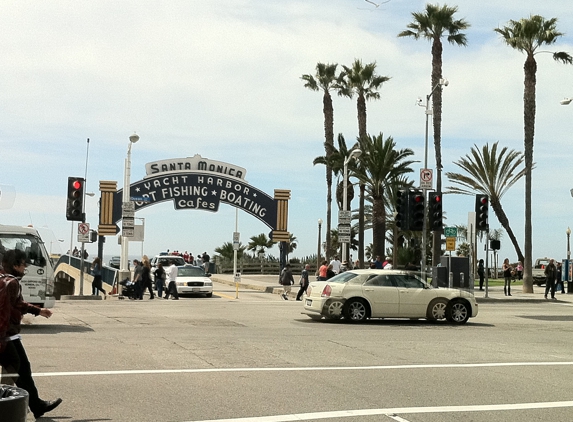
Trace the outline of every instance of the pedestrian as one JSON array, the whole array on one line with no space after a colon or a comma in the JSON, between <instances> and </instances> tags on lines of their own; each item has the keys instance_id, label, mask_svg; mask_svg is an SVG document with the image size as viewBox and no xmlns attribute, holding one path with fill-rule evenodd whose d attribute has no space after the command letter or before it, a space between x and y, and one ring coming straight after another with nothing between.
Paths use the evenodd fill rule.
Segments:
<instances>
[{"instance_id":1,"label":"pedestrian","mask_svg":"<svg viewBox=\"0 0 573 422\"><path fill-rule=\"evenodd\" d=\"M550 290L551 294L551 299L556 300L555 295L555 280L557 271L555 266L554 259L550 259L549 264L545 268L544 273L546 277L546 286L544 296L545 299L548 299L547 296Z\"/></svg>"},{"instance_id":2,"label":"pedestrian","mask_svg":"<svg viewBox=\"0 0 573 422\"><path fill-rule=\"evenodd\" d=\"M302 271L300 281L300 288L297 294L296 300L298 301L302 300L302 295L307 292L306 291L309 285L309 274L310 264L306 264L304 269Z\"/></svg>"},{"instance_id":3,"label":"pedestrian","mask_svg":"<svg viewBox=\"0 0 573 422\"><path fill-rule=\"evenodd\" d=\"M338 274L340 271L341 261L340 263L339 257L335 255L333 259L331 260L330 264L332 267L332 271L336 274Z\"/></svg>"},{"instance_id":4,"label":"pedestrian","mask_svg":"<svg viewBox=\"0 0 573 422\"><path fill-rule=\"evenodd\" d=\"M294 283L294 279L290 268L290 264L287 263L283 269L280 276L280 283L283 287L284 290L281 296L284 300L288 300L288 296L291 291L291 287Z\"/></svg>"},{"instance_id":5,"label":"pedestrian","mask_svg":"<svg viewBox=\"0 0 573 422\"><path fill-rule=\"evenodd\" d=\"M166 293L164 299L168 299L171 294L174 300L178 300L179 298L176 283L178 273L178 269L175 264L175 260L170 260L170 266L166 269L166 274L169 281L167 287Z\"/></svg>"},{"instance_id":6,"label":"pedestrian","mask_svg":"<svg viewBox=\"0 0 573 422\"><path fill-rule=\"evenodd\" d=\"M561 262L558 262L556 266L556 280L555 278L556 291L561 291L562 294L566 293L565 292L564 283L562 279L562 266Z\"/></svg>"},{"instance_id":7,"label":"pedestrian","mask_svg":"<svg viewBox=\"0 0 573 422\"><path fill-rule=\"evenodd\" d=\"M523 278L523 266L521 261L518 261L518 263L516 267L517 275L518 280L522 280Z\"/></svg>"},{"instance_id":8,"label":"pedestrian","mask_svg":"<svg viewBox=\"0 0 573 422\"><path fill-rule=\"evenodd\" d=\"M317 280L320 281L324 281L326 280L328 265L328 263L325 259L324 261L322 261L320 269L319 267L319 272Z\"/></svg>"},{"instance_id":9,"label":"pedestrian","mask_svg":"<svg viewBox=\"0 0 573 422\"><path fill-rule=\"evenodd\" d=\"M79 257L79 251L77 247L74 247L74 249L72 253L72 256L77 257Z\"/></svg>"},{"instance_id":10,"label":"pedestrian","mask_svg":"<svg viewBox=\"0 0 573 422\"><path fill-rule=\"evenodd\" d=\"M157 267L154 272L155 282L158 297L161 298L163 294L163 291L165 287L166 274L162 264L159 262L157 265Z\"/></svg>"},{"instance_id":11,"label":"pedestrian","mask_svg":"<svg viewBox=\"0 0 573 422\"><path fill-rule=\"evenodd\" d=\"M374 263L374 268L377 269L383 269L383 265L380 256L376 256Z\"/></svg>"},{"instance_id":12,"label":"pedestrian","mask_svg":"<svg viewBox=\"0 0 573 422\"><path fill-rule=\"evenodd\" d=\"M151 267L149 259L145 256L144 256L142 265L141 290L140 296L140 300L142 300L145 289L147 288L150 294L150 300L154 300L154 295L152 286L151 277Z\"/></svg>"},{"instance_id":13,"label":"pedestrian","mask_svg":"<svg viewBox=\"0 0 573 422\"><path fill-rule=\"evenodd\" d=\"M383 268L385 270L389 270L393 269L392 259L390 258L389 257L386 261L386 263Z\"/></svg>"},{"instance_id":14,"label":"pedestrian","mask_svg":"<svg viewBox=\"0 0 573 422\"><path fill-rule=\"evenodd\" d=\"M505 258L504 263L503 261L502 269L504 277L504 292L505 296L512 296L511 293L511 278L512 278L511 274L512 268L509 262L509 258Z\"/></svg>"},{"instance_id":15,"label":"pedestrian","mask_svg":"<svg viewBox=\"0 0 573 422\"><path fill-rule=\"evenodd\" d=\"M329 264L327 268L326 276L326 280L328 280L336 275L332 269L332 264Z\"/></svg>"},{"instance_id":16,"label":"pedestrian","mask_svg":"<svg viewBox=\"0 0 573 422\"><path fill-rule=\"evenodd\" d=\"M362 268L360 266L360 261L358 258L354 263L353 267L354 269L358 269Z\"/></svg>"},{"instance_id":17,"label":"pedestrian","mask_svg":"<svg viewBox=\"0 0 573 422\"><path fill-rule=\"evenodd\" d=\"M204 268L205 273L207 273L209 272L209 268L210 256L206 253L208 252L204 252L202 256L202 260Z\"/></svg>"},{"instance_id":18,"label":"pedestrian","mask_svg":"<svg viewBox=\"0 0 573 422\"><path fill-rule=\"evenodd\" d=\"M89 255L88 251L84 249L84 254L83 252L84 260L87 260L89 256Z\"/></svg>"},{"instance_id":19,"label":"pedestrian","mask_svg":"<svg viewBox=\"0 0 573 422\"><path fill-rule=\"evenodd\" d=\"M3 345L0 349L0 366L13 369L17 377L15 381L17 387L24 389L28 394L28 406L36 419L53 410L63 402L61 398L51 401L46 401L39 398L39 394L32 377L32 369L23 345L20 334L22 316L27 313L48 318L52 315L52 311L24 302L21 292L20 280L23 276L26 266L26 254L19 250L7 250L2 259L3 270L0 274L0 288L3 292L3 299L0 308L0 327L7 327Z\"/></svg>"},{"instance_id":20,"label":"pedestrian","mask_svg":"<svg viewBox=\"0 0 573 422\"><path fill-rule=\"evenodd\" d=\"M341 263L339 273L342 273L348 271L348 263L345 259L345 261L341 261L343 262Z\"/></svg>"},{"instance_id":21,"label":"pedestrian","mask_svg":"<svg viewBox=\"0 0 573 422\"><path fill-rule=\"evenodd\" d=\"M92 287L92 295L99 295L100 290L104 295L104 299L107 298L107 293L102 287L102 276L101 259L98 257L96 257L93 262L91 268L91 275L93 276Z\"/></svg>"},{"instance_id":22,"label":"pedestrian","mask_svg":"<svg viewBox=\"0 0 573 422\"><path fill-rule=\"evenodd\" d=\"M133 261L134 267L133 280L135 292L135 299L142 299L143 291L142 281L143 265L139 260L135 259Z\"/></svg>"},{"instance_id":23,"label":"pedestrian","mask_svg":"<svg viewBox=\"0 0 573 422\"><path fill-rule=\"evenodd\" d=\"M477 274L478 272L479 280L479 290L483 290L484 278L485 273L484 268L484 260L482 259L480 259L478 263Z\"/></svg>"}]
</instances>

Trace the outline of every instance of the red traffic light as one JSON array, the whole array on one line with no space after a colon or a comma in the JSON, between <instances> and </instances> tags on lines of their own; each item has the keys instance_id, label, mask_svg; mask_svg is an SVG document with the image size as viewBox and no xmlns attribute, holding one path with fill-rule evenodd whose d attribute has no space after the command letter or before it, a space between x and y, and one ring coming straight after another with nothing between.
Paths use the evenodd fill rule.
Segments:
<instances>
[{"instance_id":1,"label":"red traffic light","mask_svg":"<svg viewBox=\"0 0 573 422\"><path fill-rule=\"evenodd\" d=\"M438 203L441 202L441 196L439 195L435 195L433 196L432 197L433 201Z\"/></svg>"},{"instance_id":2,"label":"red traffic light","mask_svg":"<svg viewBox=\"0 0 573 422\"><path fill-rule=\"evenodd\" d=\"M488 197L484 196L485 197L481 197L480 199L481 205L482 203L484 205L488 203Z\"/></svg>"},{"instance_id":3,"label":"red traffic light","mask_svg":"<svg viewBox=\"0 0 573 422\"><path fill-rule=\"evenodd\" d=\"M423 196L421 195L417 195L414 197L414 201L418 203L422 202L423 200Z\"/></svg>"},{"instance_id":4,"label":"red traffic light","mask_svg":"<svg viewBox=\"0 0 573 422\"><path fill-rule=\"evenodd\" d=\"M80 189L82 186L81 182L79 180L75 180L72 184L72 187L75 189Z\"/></svg>"}]
</instances>

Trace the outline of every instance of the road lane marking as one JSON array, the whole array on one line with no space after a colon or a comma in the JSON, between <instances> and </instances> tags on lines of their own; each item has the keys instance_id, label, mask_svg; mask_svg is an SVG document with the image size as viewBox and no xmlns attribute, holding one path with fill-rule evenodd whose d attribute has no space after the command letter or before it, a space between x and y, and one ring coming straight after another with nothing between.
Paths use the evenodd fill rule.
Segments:
<instances>
[{"instance_id":1,"label":"road lane marking","mask_svg":"<svg viewBox=\"0 0 573 422\"><path fill-rule=\"evenodd\" d=\"M165 369L153 370L149 369L135 370L84 371L66 372L43 372L34 373L34 377L82 376L95 375L122 375L145 374L197 373L247 372L287 372L302 371L306 372L311 371L378 370L426 369L470 368L499 367L549 366L572 366L573 362L512 362L457 364L420 364L398 365L365 366L331 367L279 367L273 368L266 367L256 368L206 368L184 369Z\"/></svg>"},{"instance_id":2,"label":"road lane marking","mask_svg":"<svg viewBox=\"0 0 573 422\"><path fill-rule=\"evenodd\" d=\"M486 405L446 406L424 407L385 408L377 409L364 409L295 414L253 417L222 419L214 419L194 421L189 420L184 422L285 422L336 418L373 416L382 415L391 417L400 414L416 414L470 412L491 412L556 408L573 407L573 401L557 402L521 403L508 404Z\"/></svg>"},{"instance_id":3,"label":"road lane marking","mask_svg":"<svg viewBox=\"0 0 573 422\"><path fill-rule=\"evenodd\" d=\"M226 298L227 299L235 300L239 298L229 296L219 292L213 292L215 295Z\"/></svg>"}]
</instances>

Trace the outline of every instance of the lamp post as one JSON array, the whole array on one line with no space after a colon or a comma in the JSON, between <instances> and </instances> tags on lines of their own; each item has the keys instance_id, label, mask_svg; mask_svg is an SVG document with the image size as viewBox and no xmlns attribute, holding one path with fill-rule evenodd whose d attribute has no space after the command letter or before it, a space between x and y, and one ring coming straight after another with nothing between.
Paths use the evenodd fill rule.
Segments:
<instances>
[{"instance_id":1,"label":"lamp post","mask_svg":"<svg viewBox=\"0 0 573 422\"><path fill-rule=\"evenodd\" d=\"M426 96L425 111L426 118L425 121L425 141L424 164L424 169L428 169L428 149L429 127L429 116L433 115L433 111L429 107L431 97L438 87L448 86L449 82L447 79L442 78L432 89L430 93ZM426 194L427 190L426 188L423 189L424 201L424 215L422 233L422 240L421 267L422 275L425 279L426 261L426 250L427 236L426 232L427 226L426 222L427 208ZM418 105L423 106L420 98L418 101Z\"/></svg>"},{"instance_id":2,"label":"lamp post","mask_svg":"<svg viewBox=\"0 0 573 422\"><path fill-rule=\"evenodd\" d=\"M348 164L352 158L356 159L361 156L362 152L360 149L354 149L349 152L349 156L345 157L344 164L343 194L343 210L347 211L348 206L347 202L348 176ZM348 261L347 248L348 242L342 242L342 256L341 260L344 261L344 260Z\"/></svg>"},{"instance_id":3,"label":"lamp post","mask_svg":"<svg viewBox=\"0 0 573 422\"><path fill-rule=\"evenodd\" d=\"M50 241L50 247L49 254L52 255L52 244L56 242L53 241ZM57 239L57 242L64 242L64 239Z\"/></svg>"},{"instance_id":4,"label":"lamp post","mask_svg":"<svg viewBox=\"0 0 573 422\"><path fill-rule=\"evenodd\" d=\"M316 271L317 277L319 274L320 265L321 247L321 228L323 221L323 220L319 218L318 221L318 236L317 255L317 273Z\"/></svg>"},{"instance_id":5,"label":"lamp post","mask_svg":"<svg viewBox=\"0 0 573 422\"><path fill-rule=\"evenodd\" d=\"M570 247L570 241L571 229L568 227L566 231L567 239L567 265L564 269L569 272L566 274L566 278L568 282L568 284L567 293L572 294L572 289L573 281L569 275L571 274L570 268L571 264L570 259L571 254Z\"/></svg>"},{"instance_id":6,"label":"lamp post","mask_svg":"<svg viewBox=\"0 0 573 422\"><path fill-rule=\"evenodd\" d=\"M138 135L135 133L129 137L129 141L126 160L125 158L124 175L124 183L122 195L122 202L124 204L130 201L130 179L131 157L131 152L132 144L136 143L139 139ZM128 268L128 254L129 250L128 243L128 237L124 236L124 233L122 229L121 244L120 269L119 274L119 282L127 278L129 279L131 274ZM119 285L118 283L118 294L119 292Z\"/></svg>"}]
</instances>

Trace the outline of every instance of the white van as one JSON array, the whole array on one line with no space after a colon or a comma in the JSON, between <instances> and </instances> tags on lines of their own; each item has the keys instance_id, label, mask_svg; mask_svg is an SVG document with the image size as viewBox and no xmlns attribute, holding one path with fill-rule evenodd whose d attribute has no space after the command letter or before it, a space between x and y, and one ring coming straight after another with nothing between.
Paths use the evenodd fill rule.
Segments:
<instances>
[{"instance_id":1,"label":"white van","mask_svg":"<svg viewBox=\"0 0 573 422\"><path fill-rule=\"evenodd\" d=\"M19 249L25 253L27 266L24 276L21 281L23 299L27 302L45 308L50 308L55 305L54 290L54 273L53 266L40 235L37 230L31 227L0 225L0 260L6 250L15 249Z\"/></svg>"}]
</instances>

